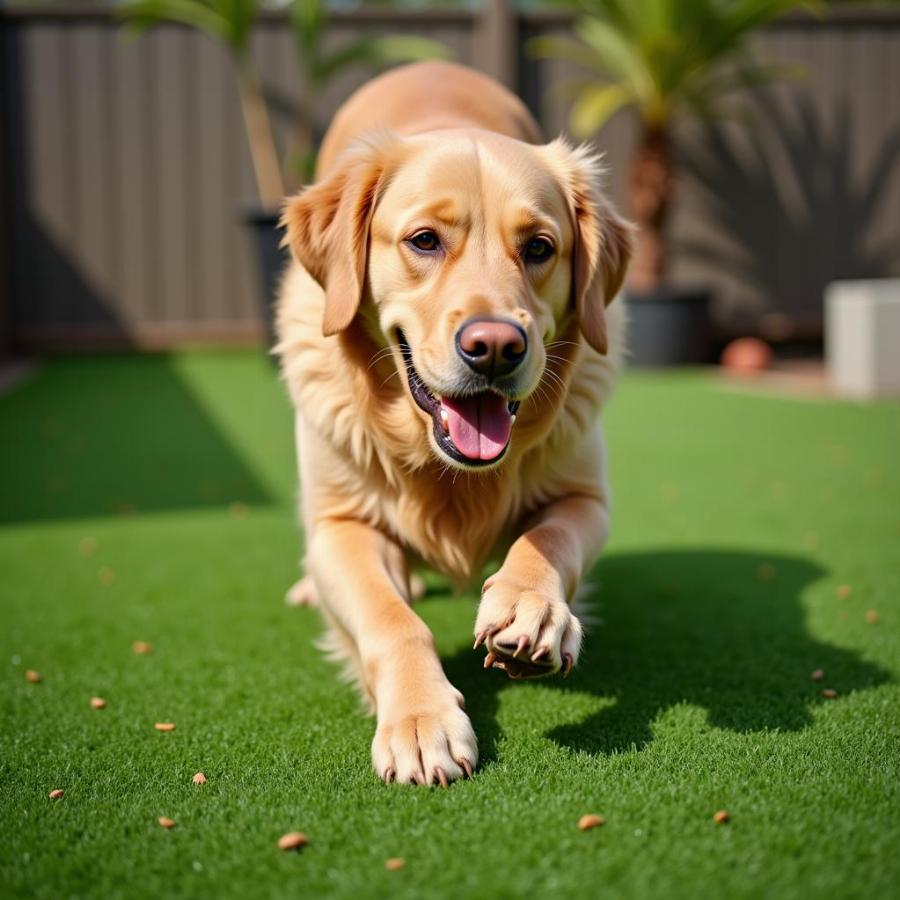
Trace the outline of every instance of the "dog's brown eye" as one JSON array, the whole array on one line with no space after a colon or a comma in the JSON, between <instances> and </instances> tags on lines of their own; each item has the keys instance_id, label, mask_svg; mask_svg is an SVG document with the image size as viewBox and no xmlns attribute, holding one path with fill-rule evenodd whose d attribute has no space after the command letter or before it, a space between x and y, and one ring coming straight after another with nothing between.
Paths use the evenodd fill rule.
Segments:
<instances>
[{"instance_id":1,"label":"dog's brown eye","mask_svg":"<svg viewBox=\"0 0 900 900\"><path fill-rule=\"evenodd\" d=\"M423 252L432 252L440 248L440 242L436 234L431 231L425 230L419 232L407 240L415 248Z\"/></svg>"},{"instance_id":2,"label":"dog's brown eye","mask_svg":"<svg viewBox=\"0 0 900 900\"><path fill-rule=\"evenodd\" d=\"M530 240L525 247L524 254L525 260L531 262L542 262L548 259L553 254L554 250L552 243L546 238L542 237L538 237Z\"/></svg>"}]
</instances>

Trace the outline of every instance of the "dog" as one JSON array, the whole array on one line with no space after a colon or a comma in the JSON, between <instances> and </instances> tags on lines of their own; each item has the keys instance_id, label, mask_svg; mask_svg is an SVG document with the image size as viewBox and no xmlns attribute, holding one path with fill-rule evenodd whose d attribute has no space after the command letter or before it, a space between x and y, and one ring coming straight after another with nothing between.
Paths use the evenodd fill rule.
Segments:
<instances>
[{"instance_id":1,"label":"dog","mask_svg":"<svg viewBox=\"0 0 900 900\"><path fill-rule=\"evenodd\" d=\"M623 283L631 248L631 230L603 194L599 158L560 139L546 145L525 106L501 85L471 70L450 63L419 63L392 70L363 85L337 112L322 144L314 183L284 204L282 223L293 258L280 289L277 323L282 372L294 405L307 575L293 590L294 601L319 601L327 624L328 646L345 661L377 717L371 760L384 782L443 786L474 771L478 747L462 698L442 670L431 632L411 607L417 588L409 572L431 566L460 586L471 585L491 560L500 564L483 585L474 628L475 647L485 646L484 666L504 669L512 679L568 673L578 660L583 628L570 606L581 577L595 561L608 537L610 500L600 414L622 360L624 324L620 304L609 305Z\"/></svg>"}]
</instances>

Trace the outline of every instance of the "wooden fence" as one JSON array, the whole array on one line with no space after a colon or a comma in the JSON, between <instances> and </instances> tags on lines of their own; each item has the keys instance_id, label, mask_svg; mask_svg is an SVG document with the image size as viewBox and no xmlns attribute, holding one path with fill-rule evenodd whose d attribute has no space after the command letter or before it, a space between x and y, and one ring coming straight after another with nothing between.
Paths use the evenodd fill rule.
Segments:
<instances>
[{"instance_id":1,"label":"wooden fence","mask_svg":"<svg viewBox=\"0 0 900 900\"><path fill-rule=\"evenodd\" d=\"M217 44L184 28L165 25L138 39L127 38L106 9L28 9L0 11L0 338L25 351L113 343L157 348L197 340L245 341L259 337L262 302L250 239L241 218L254 199L252 173L229 63ZM900 13L855 8L831 12L825 21L796 17L771 28L757 39L762 53L804 66L807 75L741 104L752 109L745 121L683 131L679 142L683 171L672 235L676 251L673 273L681 281L710 283L716 288L716 316L724 334L757 329L774 338L820 334L822 287L833 278L900 274ZM572 18L560 12L514 12L501 0L491 0L480 12L367 10L335 14L328 39L337 43L362 32L424 34L444 42L459 61L487 70L517 88L551 137L565 128L566 110L551 89L567 72L566 64L532 61L522 49L529 36L569 30ZM255 34L252 48L278 109L276 127L284 133L298 76L290 31L282 14L266 14ZM611 191L620 200L634 122L621 113L596 137L609 162ZM334 82L318 100L321 125L366 74L358 71Z\"/></svg>"}]
</instances>

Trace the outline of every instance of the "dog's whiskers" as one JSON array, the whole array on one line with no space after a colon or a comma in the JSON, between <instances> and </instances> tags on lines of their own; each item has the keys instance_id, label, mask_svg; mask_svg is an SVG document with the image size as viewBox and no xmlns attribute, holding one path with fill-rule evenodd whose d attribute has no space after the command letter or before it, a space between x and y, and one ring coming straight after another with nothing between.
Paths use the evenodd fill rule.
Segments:
<instances>
[{"instance_id":1,"label":"dog's whiskers","mask_svg":"<svg viewBox=\"0 0 900 900\"><path fill-rule=\"evenodd\" d=\"M552 391L554 397L561 401L564 397L567 389L567 385L559 375L549 370L545 370L546 382L542 379L541 383L547 388Z\"/></svg>"},{"instance_id":2,"label":"dog's whiskers","mask_svg":"<svg viewBox=\"0 0 900 900\"><path fill-rule=\"evenodd\" d=\"M561 398L565 396L567 389L567 385L562 379L557 376L548 375L545 381L546 381L547 386L559 392L557 396Z\"/></svg>"},{"instance_id":3,"label":"dog's whiskers","mask_svg":"<svg viewBox=\"0 0 900 900\"><path fill-rule=\"evenodd\" d=\"M379 387L379 389L384 388L391 379L400 374L396 369L390 373L387 378L383 381Z\"/></svg>"},{"instance_id":4,"label":"dog's whiskers","mask_svg":"<svg viewBox=\"0 0 900 900\"><path fill-rule=\"evenodd\" d=\"M395 349L400 349L400 344L389 344L389 345L378 350L372 357L366 369L370 369L379 362L392 355Z\"/></svg>"}]
</instances>

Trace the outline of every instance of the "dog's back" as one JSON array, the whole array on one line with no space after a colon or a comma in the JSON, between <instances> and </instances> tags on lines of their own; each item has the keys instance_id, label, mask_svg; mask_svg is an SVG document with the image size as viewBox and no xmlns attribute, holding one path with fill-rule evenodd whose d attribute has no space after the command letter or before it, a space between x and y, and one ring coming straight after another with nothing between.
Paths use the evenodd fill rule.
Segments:
<instances>
[{"instance_id":1,"label":"dog's back","mask_svg":"<svg viewBox=\"0 0 900 900\"><path fill-rule=\"evenodd\" d=\"M477 128L498 133L530 143L539 143L542 139L539 128L524 104L512 93L488 77L459 65L443 62L423 62L396 68L364 85L337 112L325 137L318 156L316 175L317 180L329 170L342 151L354 140L368 133L387 130L402 136L449 128Z\"/></svg>"}]
</instances>

